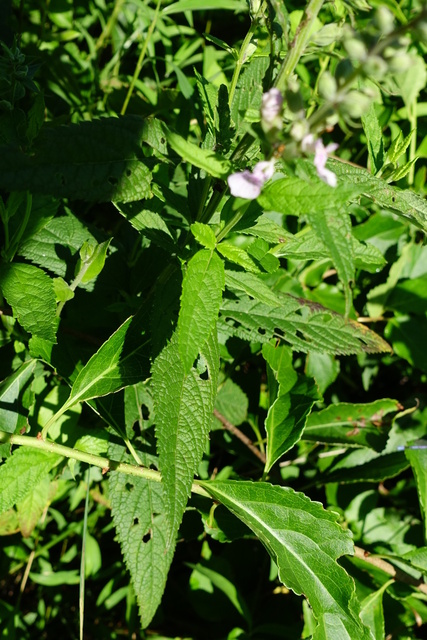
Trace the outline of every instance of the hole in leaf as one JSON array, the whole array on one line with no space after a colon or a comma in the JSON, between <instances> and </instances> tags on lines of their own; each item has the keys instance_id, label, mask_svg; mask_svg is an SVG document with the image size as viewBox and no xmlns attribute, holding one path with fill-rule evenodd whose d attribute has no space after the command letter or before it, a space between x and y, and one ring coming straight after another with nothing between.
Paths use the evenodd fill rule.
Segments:
<instances>
[{"instance_id":1,"label":"hole in leaf","mask_svg":"<svg viewBox=\"0 0 427 640\"><path fill-rule=\"evenodd\" d=\"M138 517L134 517L133 521L132 525L133 523L133 526L137 526L135 525L139 524L139 519Z\"/></svg>"},{"instance_id":2,"label":"hole in leaf","mask_svg":"<svg viewBox=\"0 0 427 640\"><path fill-rule=\"evenodd\" d=\"M145 543L147 543L151 540L152 536L152 531L150 528L149 531L142 537L142 541Z\"/></svg>"},{"instance_id":3,"label":"hole in leaf","mask_svg":"<svg viewBox=\"0 0 427 640\"><path fill-rule=\"evenodd\" d=\"M129 169L127 169L126 172L125 171L127 177L130 177L132 175L132 171Z\"/></svg>"},{"instance_id":4,"label":"hole in leaf","mask_svg":"<svg viewBox=\"0 0 427 640\"><path fill-rule=\"evenodd\" d=\"M152 463L149 468L153 470L157 471L158 469L156 465Z\"/></svg>"},{"instance_id":5,"label":"hole in leaf","mask_svg":"<svg viewBox=\"0 0 427 640\"><path fill-rule=\"evenodd\" d=\"M258 329L258 333L261 335L265 335L266 333L265 329L260 327Z\"/></svg>"},{"instance_id":6,"label":"hole in leaf","mask_svg":"<svg viewBox=\"0 0 427 640\"><path fill-rule=\"evenodd\" d=\"M130 484L132 483L127 482L125 485L125 489L130 492L134 490L134 485Z\"/></svg>"}]
</instances>

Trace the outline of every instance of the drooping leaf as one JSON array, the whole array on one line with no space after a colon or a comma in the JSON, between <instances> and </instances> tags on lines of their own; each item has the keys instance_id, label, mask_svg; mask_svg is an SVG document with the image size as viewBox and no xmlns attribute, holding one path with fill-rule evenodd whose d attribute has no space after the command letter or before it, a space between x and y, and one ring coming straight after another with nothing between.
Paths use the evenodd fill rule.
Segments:
<instances>
[{"instance_id":1,"label":"drooping leaf","mask_svg":"<svg viewBox=\"0 0 427 640\"><path fill-rule=\"evenodd\" d=\"M148 138L149 121L136 116L124 116L117 118L105 118L77 124L57 126L44 126L36 140L31 154L26 154L19 149L9 146L0 148L0 187L10 190L24 190L56 196L93 201L105 201L114 200L125 202L151 197L150 185L153 160L144 156L141 147L141 142Z\"/></svg>"},{"instance_id":2,"label":"drooping leaf","mask_svg":"<svg viewBox=\"0 0 427 640\"><path fill-rule=\"evenodd\" d=\"M314 404L320 397L314 380L296 373L292 365L292 351L288 346L279 346L275 347L268 343L263 345L262 352L277 382L277 393L272 394L270 390L270 405L265 422L267 439L265 472L269 472L275 462L300 439L306 423L307 418Z\"/></svg>"},{"instance_id":3,"label":"drooping leaf","mask_svg":"<svg viewBox=\"0 0 427 640\"><path fill-rule=\"evenodd\" d=\"M143 629L149 625L161 601L170 565L173 557L175 546L174 542L168 543L169 526L167 519L163 490L161 484L138 477L111 472L108 479L111 498L112 516L118 538L127 568L130 574L138 605ZM130 456L125 454L123 447L110 443L108 454L112 459L131 463ZM153 463L157 465L157 459L139 451L140 461L147 466Z\"/></svg>"},{"instance_id":4,"label":"drooping leaf","mask_svg":"<svg viewBox=\"0 0 427 640\"><path fill-rule=\"evenodd\" d=\"M32 377L36 364L36 360L30 360L25 362L11 375L0 385L0 430L11 434L16 433L23 427L27 427L28 411L29 407L24 396L24 394ZM9 456L10 450L10 444L0 444L0 458Z\"/></svg>"},{"instance_id":5,"label":"drooping leaf","mask_svg":"<svg viewBox=\"0 0 427 640\"><path fill-rule=\"evenodd\" d=\"M376 451L381 451L385 446L392 420L390 415L400 410L401 406L398 401L390 399L384 399L364 404L342 403L333 404L324 409L312 413L308 418L302 439L331 444L343 444L347 446L362 446L372 448Z\"/></svg>"},{"instance_id":6,"label":"drooping leaf","mask_svg":"<svg viewBox=\"0 0 427 640\"><path fill-rule=\"evenodd\" d=\"M34 335L55 343L58 320L56 314L56 302L53 281L40 269L32 265L17 263L0 264L0 288L9 305L12 307L14 315L25 330Z\"/></svg>"},{"instance_id":7,"label":"drooping leaf","mask_svg":"<svg viewBox=\"0 0 427 640\"><path fill-rule=\"evenodd\" d=\"M189 142L179 135L168 130L165 125L165 135L170 146L180 157L194 166L204 170L207 174L224 180L231 171L231 164L229 160L222 156L214 152L197 146L193 143Z\"/></svg>"},{"instance_id":8,"label":"drooping leaf","mask_svg":"<svg viewBox=\"0 0 427 640\"><path fill-rule=\"evenodd\" d=\"M27 495L41 482L58 463L62 459L58 455L45 451L36 449L21 447L13 452L13 454L0 467L0 514L13 507L18 502L24 500Z\"/></svg>"},{"instance_id":9,"label":"drooping leaf","mask_svg":"<svg viewBox=\"0 0 427 640\"><path fill-rule=\"evenodd\" d=\"M372 640L370 632L362 623L359 617L359 605L352 580L345 571L336 561L341 555L354 553L349 532L342 529L336 523L336 515L326 511L319 503L313 502L302 493L298 493L287 487L274 486L264 482L226 481L220 482L201 482L202 486L216 499L226 506L250 528L265 546L278 567L280 580L297 594L304 594L310 602L317 624L312 640L328 640L332 638Z\"/></svg>"},{"instance_id":10,"label":"drooping leaf","mask_svg":"<svg viewBox=\"0 0 427 640\"><path fill-rule=\"evenodd\" d=\"M310 303L303 299L290 296L281 296L281 305L276 307L268 306L260 302L245 299L224 301L221 308L221 328L229 334L254 342L269 342L273 337L285 340L296 350L305 352L316 351L340 355L364 352L387 352L391 349L382 338L363 325L351 320L345 320L342 316L314 303Z\"/></svg>"},{"instance_id":11,"label":"drooping leaf","mask_svg":"<svg viewBox=\"0 0 427 640\"><path fill-rule=\"evenodd\" d=\"M201 459L213 418L213 411L218 381L219 353L215 327L211 335L201 350L198 363L187 372L181 361L176 333L169 345L165 347L155 361L152 370L153 393L155 406L156 431L162 480L169 525L168 545L172 544L186 505L194 475Z\"/></svg>"},{"instance_id":12,"label":"drooping leaf","mask_svg":"<svg viewBox=\"0 0 427 640\"><path fill-rule=\"evenodd\" d=\"M178 336L179 352L186 372L189 371L200 350L208 338L216 323L222 298L222 292L225 286L224 273L224 264L217 254L209 250L203 249L196 253L188 264L182 287L181 306L178 321Z\"/></svg>"}]
</instances>

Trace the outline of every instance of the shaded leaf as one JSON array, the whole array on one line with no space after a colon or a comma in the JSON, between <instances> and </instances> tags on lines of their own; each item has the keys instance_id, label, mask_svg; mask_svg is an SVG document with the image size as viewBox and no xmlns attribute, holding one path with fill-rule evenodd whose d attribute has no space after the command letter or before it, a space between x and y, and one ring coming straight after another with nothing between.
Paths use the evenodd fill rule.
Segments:
<instances>
[{"instance_id":1,"label":"shaded leaf","mask_svg":"<svg viewBox=\"0 0 427 640\"><path fill-rule=\"evenodd\" d=\"M30 360L25 362L11 375L0 385L0 430L10 434L17 433L22 427L27 428L28 411L28 407L23 396L26 388L32 379L34 370L36 365L36 360ZM7 457L10 453L10 444L0 444L0 458Z\"/></svg>"}]
</instances>

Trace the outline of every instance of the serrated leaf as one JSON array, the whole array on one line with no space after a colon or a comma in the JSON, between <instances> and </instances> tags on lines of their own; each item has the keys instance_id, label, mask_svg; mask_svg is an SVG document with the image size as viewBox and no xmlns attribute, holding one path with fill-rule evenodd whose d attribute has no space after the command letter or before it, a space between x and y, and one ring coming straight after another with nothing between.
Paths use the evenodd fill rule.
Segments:
<instances>
[{"instance_id":1,"label":"serrated leaf","mask_svg":"<svg viewBox=\"0 0 427 640\"><path fill-rule=\"evenodd\" d=\"M179 135L168 130L165 125L165 135L170 146L183 160L189 162L194 166L204 170L208 175L225 180L227 176L231 171L231 164L229 160L218 154L212 151L199 147L194 144L187 141Z\"/></svg>"},{"instance_id":2,"label":"serrated leaf","mask_svg":"<svg viewBox=\"0 0 427 640\"><path fill-rule=\"evenodd\" d=\"M215 403L215 408L230 422L236 426L240 425L247 418L248 404L248 398L241 388L229 378L219 388Z\"/></svg>"},{"instance_id":3,"label":"serrated leaf","mask_svg":"<svg viewBox=\"0 0 427 640\"><path fill-rule=\"evenodd\" d=\"M14 506L17 502L21 501L48 475L52 468L56 466L61 459L61 457L55 454L41 450L22 447L13 452L13 453L0 467L0 514Z\"/></svg>"},{"instance_id":4,"label":"serrated leaf","mask_svg":"<svg viewBox=\"0 0 427 640\"><path fill-rule=\"evenodd\" d=\"M390 399L384 399L368 403L361 404L347 403L337 403L319 411L313 412L309 417L302 437L306 440L332 444L339 444L352 447L368 447L380 452L385 446L392 420L389 414L398 412L402 408L398 401Z\"/></svg>"},{"instance_id":5,"label":"serrated leaf","mask_svg":"<svg viewBox=\"0 0 427 640\"><path fill-rule=\"evenodd\" d=\"M226 287L234 291L243 291L251 297L264 303L273 306L280 304L280 300L276 294L265 284L263 280L256 275L251 273L226 270L225 273L225 279Z\"/></svg>"},{"instance_id":6,"label":"serrated leaf","mask_svg":"<svg viewBox=\"0 0 427 640\"><path fill-rule=\"evenodd\" d=\"M362 623L359 617L359 607L353 581L346 572L336 561L341 555L354 553L350 534L339 527L336 521L337 515L324 510L319 503L311 502L308 497L287 487L274 486L263 482L229 481L225 482L201 482L202 486L216 499L226 506L250 528L265 546L278 567L280 580L297 594L304 594L310 602L317 624L312 640L330 640L334 638L349 640L373 640L370 632Z\"/></svg>"},{"instance_id":7,"label":"serrated leaf","mask_svg":"<svg viewBox=\"0 0 427 640\"><path fill-rule=\"evenodd\" d=\"M113 521L126 565L129 571L139 608L142 627L146 628L150 623L161 601L170 565L173 557L175 546L174 542L167 544L169 528L166 517L162 485L142 478L111 472L108 479ZM116 460L130 462L130 458L121 446L110 444L108 456ZM138 452L144 465L157 464L157 459L142 452Z\"/></svg>"},{"instance_id":8,"label":"serrated leaf","mask_svg":"<svg viewBox=\"0 0 427 640\"><path fill-rule=\"evenodd\" d=\"M346 320L342 316L315 303L308 302L304 299L285 295L281 297L281 305L276 307L268 306L260 302L247 299L236 300L225 300L221 307L221 329L230 335L234 335L252 342L268 342L273 338L283 339L296 350L304 352L316 351L340 355L364 352L390 352L390 347L383 339L365 326L350 319Z\"/></svg>"},{"instance_id":9,"label":"serrated leaf","mask_svg":"<svg viewBox=\"0 0 427 640\"><path fill-rule=\"evenodd\" d=\"M386 181L389 182L396 182L404 178L408 174L412 167L414 167L419 157L417 156L400 167L396 168L392 173L387 176Z\"/></svg>"},{"instance_id":10,"label":"serrated leaf","mask_svg":"<svg viewBox=\"0 0 427 640\"><path fill-rule=\"evenodd\" d=\"M215 249L216 243L216 238L214 232L210 226L199 222L194 222L190 228L192 233L197 241L206 248L211 250Z\"/></svg>"},{"instance_id":11,"label":"serrated leaf","mask_svg":"<svg viewBox=\"0 0 427 640\"><path fill-rule=\"evenodd\" d=\"M222 261L215 252L204 249L196 253L189 261L182 286L181 306L178 319L178 336L179 352L185 371L189 371L200 350L208 338L216 322L222 298L222 292L225 286L224 266Z\"/></svg>"},{"instance_id":12,"label":"serrated leaf","mask_svg":"<svg viewBox=\"0 0 427 640\"><path fill-rule=\"evenodd\" d=\"M149 374L149 359L146 350L147 341L144 337L140 317L134 316L129 318L118 328L89 360L79 373L73 384L69 398L60 410L62 414L74 404L114 393L125 387L145 380Z\"/></svg>"},{"instance_id":13,"label":"serrated leaf","mask_svg":"<svg viewBox=\"0 0 427 640\"><path fill-rule=\"evenodd\" d=\"M0 386L0 430L11 434L16 433L23 427L27 426L27 416L24 410L24 401L23 394L29 383L32 378L36 364L36 360L29 360L21 365L18 370L8 377ZM11 445L7 444L0 444L0 459L9 455Z\"/></svg>"},{"instance_id":14,"label":"serrated leaf","mask_svg":"<svg viewBox=\"0 0 427 640\"><path fill-rule=\"evenodd\" d=\"M374 103L372 103L368 112L361 118L363 127L367 140L367 144L372 173L377 173L383 165L384 161L384 146L382 134L382 129L377 116Z\"/></svg>"},{"instance_id":15,"label":"serrated leaf","mask_svg":"<svg viewBox=\"0 0 427 640\"><path fill-rule=\"evenodd\" d=\"M56 314L56 300L53 282L42 270L32 265L16 263L0 265L0 288L9 305L12 307L14 315L25 330L34 335L55 343L58 320Z\"/></svg>"},{"instance_id":16,"label":"serrated leaf","mask_svg":"<svg viewBox=\"0 0 427 640\"><path fill-rule=\"evenodd\" d=\"M35 193L49 194L54 196L93 201L104 201L115 200L125 202L152 197L150 191L152 159L144 157L140 144L147 136L147 124L142 118L134 116L124 116L117 118L104 118L76 124L57 126L45 125L36 140L30 156L11 146L0 148L0 187L10 190L29 190Z\"/></svg>"},{"instance_id":17,"label":"serrated leaf","mask_svg":"<svg viewBox=\"0 0 427 640\"><path fill-rule=\"evenodd\" d=\"M401 155L405 152L408 147L415 132L414 128L404 139L401 129L398 134L393 140L386 154L385 163L395 164Z\"/></svg>"},{"instance_id":18,"label":"serrated leaf","mask_svg":"<svg viewBox=\"0 0 427 640\"><path fill-rule=\"evenodd\" d=\"M263 90L262 82L270 63L268 56L254 56L245 67L238 80L231 105L231 117L237 129L246 117L251 121L259 121L260 117L260 109L262 100Z\"/></svg>"},{"instance_id":19,"label":"serrated leaf","mask_svg":"<svg viewBox=\"0 0 427 640\"><path fill-rule=\"evenodd\" d=\"M23 537L29 537L36 526L44 510L51 500L51 482L49 476L44 476L21 501L17 502L16 506L19 526Z\"/></svg>"},{"instance_id":20,"label":"serrated leaf","mask_svg":"<svg viewBox=\"0 0 427 640\"><path fill-rule=\"evenodd\" d=\"M168 545L172 544L181 520L189 496L194 475L201 459L213 418L212 414L218 385L219 353L215 327L211 335L202 348L197 368L192 367L188 373L184 368L180 357L177 338L175 333L170 344L165 347L154 363L152 370L153 395L155 407L156 431L160 465L169 525L168 538Z\"/></svg>"},{"instance_id":21,"label":"serrated leaf","mask_svg":"<svg viewBox=\"0 0 427 640\"><path fill-rule=\"evenodd\" d=\"M349 215L343 212L339 213L329 210L317 210L308 214L308 220L316 234L322 241L327 249L332 260L344 289L346 305L346 317L349 314L352 302L351 284L354 280L355 274L355 264L352 250L353 246L351 234L351 223Z\"/></svg>"},{"instance_id":22,"label":"serrated leaf","mask_svg":"<svg viewBox=\"0 0 427 640\"><path fill-rule=\"evenodd\" d=\"M148 202L146 200L137 202L121 203L116 202L115 205L120 212L130 223L134 228L155 242L155 243L169 251L174 251L174 239L167 225L159 213L163 209L163 204L158 198L154 198Z\"/></svg>"},{"instance_id":23,"label":"serrated leaf","mask_svg":"<svg viewBox=\"0 0 427 640\"><path fill-rule=\"evenodd\" d=\"M245 250L240 247L231 244L227 242L221 242L217 247L218 252L222 254L226 259L237 264L245 269L249 272L255 273L259 273L261 271L259 269L250 257Z\"/></svg>"},{"instance_id":24,"label":"serrated leaf","mask_svg":"<svg viewBox=\"0 0 427 640\"><path fill-rule=\"evenodd\" d=\"M298 216L311 214L315 215L325 211L341 208L352 198L361 193L362 189L360 185L346 181L339 185L338 189L334 189L320 180L312 183L296 177L275 180L265 187L258 199L258 203L266 210L276 211L284 214Z\"/></svg>"},{"instance_id":25,"label":"serrated leaf","mask_svg":"<svg viewBox=\"0 0 427 640\"><path fill-rule=\"evenodd\" d=\"M314 380L296 373L292 365L292 350L288 347L280 346L276 347L268 343L263 345L262 353L277 382L277 392L273 395L270 388L270 405L265 422L267 438L265 472L267 473L280 458L287 451L299 441L304 430L307 418L314 404L320 397Z\"/></svg>"},{"instance_id":26,"label":"serrated leaf","mask_svg":"<svg viewBox=\"0 0 427 640\"><path fill-rule=\"evenodd\" d=\"M410 220L414 224L427 232L427 202L423 197L409 190L401 190L396 187L390 186L383 180L372 175L366 170L359 167L330 158L328 161L327 166L336 173L338 177L343 177L357 184L363 192L363 195L372 200L378 205L391 210L403 217Z\"/></svg>"},{"instance_id":27,"label":"serrated leaf","mask_svg":"<svg viewBox=\"0 0 427 640\"><path fill-rule=\"evenodd\" d=\"M420 507L424 522L424 538L427 543L427 451L423 449L416 450L407 448L405 454L412 468L416 482L418 496Z\"/></svg>"}]
</instances>

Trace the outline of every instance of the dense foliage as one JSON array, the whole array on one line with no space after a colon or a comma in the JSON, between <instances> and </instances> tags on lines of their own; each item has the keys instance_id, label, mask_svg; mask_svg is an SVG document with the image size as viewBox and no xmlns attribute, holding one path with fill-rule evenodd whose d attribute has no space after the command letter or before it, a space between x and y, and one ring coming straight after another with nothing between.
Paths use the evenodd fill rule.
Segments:
<instances>
[{"instance_id":1,"label":"dense foliage","mask_svg":"<svg viewBox=\"0 0 427 640\"><path fill-rule=\"evenodd\" d=\"M372 640L421 638L427 622L427 427L427 314L426 91L427 9L422 1L310 0L306 5L278 0L9 0L0 6L0 552L0 638L131 638Z\"/></svg>"}]
</instances>

